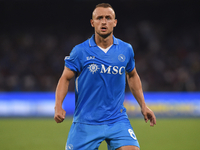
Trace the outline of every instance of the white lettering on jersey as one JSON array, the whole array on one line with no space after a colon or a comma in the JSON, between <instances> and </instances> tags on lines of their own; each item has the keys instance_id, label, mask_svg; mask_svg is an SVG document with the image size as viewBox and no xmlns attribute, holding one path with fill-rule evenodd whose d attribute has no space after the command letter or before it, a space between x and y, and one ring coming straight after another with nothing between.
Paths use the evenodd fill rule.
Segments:
<instances>
[{"instance_id":1,"label":"white lettering on jersey","mask_svg":"<svg viewBox=\"0 0 200 150\"><path fill-rule=\"evenodd\" d=\"M103 73L112 74L110 73L114 74L118 74L118 72L121 76L125 70L125 67L123 66L119 68L118 66L112 66L114 67L110 66L106 69L104 65L102 63L101 66L101 72L99 73Z\"/></svg>"},{"instance_id":2,"label":"white lettering on jersey","mask_svg":"<svg viewBox=\"0 0 200 150\"><path fill-rule=\"evenodd\" d=\"M120 68L117 66L109 66L106 68L104 64L101 64L101 69L100 73L105 74L114 74L115 75L119 73L121 75L125 72L125 68L126 67L122 66ZM94 63L90 65L89 66L88 68L91 73L92 71L92 74L96 73L98 70L99 69L100 69L97 64L94 64Z\"/></svg>"},{"instance_id":3,"label":"white lettering on jersey","mask_svg":"<svg viewBox=\"0 0 200 150\"><path fill-rule=\"evenodd\" d=\"M121 76L123 73L122 69L126 69L125 68L123 65L121 68L120 66L119 73Z\"/></svg>"},{"instance_id":4,"label":"white lettering on jersey","mask_svg":"<svg viewBox=\"0 0 200 150\"><path fill-rule=\"evenodd\" d=\"M118 72L118 66L114 66L113 69L112 74L117 74Z\"/></svg>"},{"instance_id":5,"label":"white lettering on jersey","mask_svg":"<svg viewBox=\"0 0 200 150\"><path fill-rule=\"evenodd\" d=\"M101 67L102 66L100 74L101 73L106 73L107 71L107 74L111 74L110 71L110 70L112 66L109 66L106 70L105 67L102 63Z\"/></svg>"},{"instance_id":6,"label":"white lettering on jersey","mask_svg":"<svg viewBox=\"0 0 200 150\"><path fill-rule=\"evenodd\" d=\"M90 56L86 57L87 60L94 59L95 59L95 56Z\"/></svg>"}]
</instances>

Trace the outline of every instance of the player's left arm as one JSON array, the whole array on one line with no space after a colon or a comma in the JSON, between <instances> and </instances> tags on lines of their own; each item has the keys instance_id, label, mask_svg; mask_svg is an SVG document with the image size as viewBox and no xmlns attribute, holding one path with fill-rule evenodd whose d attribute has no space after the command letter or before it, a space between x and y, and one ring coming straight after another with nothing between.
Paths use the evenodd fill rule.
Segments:
<instances>
[{"instance_id":1,"label":"player's left arm","mask_svg":"<svg viewBox=\"0 0 200 150\"><path fill-rule=\"evenodd\" d=\"M149 119L150 121L150 126L154 126L156 123L156 118L152 110L148 108L145 102L143 92L141 81L139 76L136 70L136 68L134 68L131 72L127 73L127 79L130 90L140 106L141 107L141 111L144 117L146 123Z\"/></svg>"}]
</instances>

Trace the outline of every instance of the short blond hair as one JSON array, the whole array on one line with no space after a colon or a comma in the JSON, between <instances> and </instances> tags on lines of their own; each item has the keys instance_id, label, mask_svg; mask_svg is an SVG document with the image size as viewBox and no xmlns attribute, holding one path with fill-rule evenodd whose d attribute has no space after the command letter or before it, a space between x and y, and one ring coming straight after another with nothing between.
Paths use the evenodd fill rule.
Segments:
<instances>
[{"instance_id":1,"label":"short blond hair","mask_svg":"<svg viewBox=\"0 0 200 150\"><path fill-rule=\"evenodd\" d=\"M111 8L114 10L112 6L108 3L99 3L101 4L97 4L95 8L95 9L99 7L108 8L110 7Z\"/></svg>"},{"instance_id":2,"label":"short blond hair","mask_svg":"<svg viewBox=\"0 0 200 150\"><path fill-rule=\"evenodd\" d=\"M115 13L115 12L112 6L108 3L99 3L101 4L97 4L93 11L93 13L95 9L99 7L107 8L111 8L114 12L114 15ZM92 12L92 16L93 18L93 14ZM117 15L115 15L115 16L116 16Z\"/></svg>"}]
</instances>

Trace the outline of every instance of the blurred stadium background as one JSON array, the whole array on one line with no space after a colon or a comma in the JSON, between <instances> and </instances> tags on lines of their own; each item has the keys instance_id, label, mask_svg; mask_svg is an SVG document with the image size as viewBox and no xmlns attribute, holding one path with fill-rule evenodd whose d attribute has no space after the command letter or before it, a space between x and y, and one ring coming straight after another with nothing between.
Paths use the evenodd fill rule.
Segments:
<instances>
[{"instance_id":1,"label":"blurred stadium background","mask_svg":"<svg viewBox=\"0 0 200 150\"><path fill-rule=\"evenodd\" d=\"M128 86L126 89L125 105L140 142L144 149L155 149L159 150L176 149L188 149L199 150L200 146L198 141L200 132L199 128L200 106L200 15L199 2L192 0L169 0L165 1L151 0L117 0L113 1L85 0L64 1L46 0L0 0L0 149L4 150L17 149L23 150L30 149L38 149L44 150L63 149L67 134L69 129L74 108L74 79L70 82L69 93L63 106L66 109L68 118L64 124L58 125L53 122L54 104L54 93L56 85L64 67L64 57L68 55L73 47L90 37L93 33L93 29L90 24L91 14L96 4L103 2L109 2L115 10L118 21L118 24L114 31L114 35L123 40L132 44L135 53L136 67L142 81L146 101L149 106L155 113L158 118L158 125L153 129L145 126L143 121L141 121L141 115L138 106L130 92ZM166 138L171 139L167 145ZM145 134L149 132L152 137ZM105 147L99 149L105 150ZM157 144L157 148L153 147Z\"/></svg>"}]
</instances>

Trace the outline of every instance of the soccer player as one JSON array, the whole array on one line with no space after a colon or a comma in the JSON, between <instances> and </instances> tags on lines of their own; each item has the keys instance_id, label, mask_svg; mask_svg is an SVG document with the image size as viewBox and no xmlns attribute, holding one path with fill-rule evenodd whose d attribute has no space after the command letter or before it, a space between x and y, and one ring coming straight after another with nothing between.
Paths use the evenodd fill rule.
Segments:
<instances>
[{"instance_id":1,"label":"soccer player","mask_svg":"<svg viewBox=\"0 0 200 150\"><path fill-rule=\"evenodd\" d=\"M150 119L150 125L153 126L156 124L156 118L153 112L145 104L141 82L136 70L133 50L131 45L113 36L113 30L117 23L114 10L110 4L106 3L97 4L92 14L91 25L94 29L94 34L91 38L80 44L74 47L69 56L65 57L65 68L59 80L56 90L55 115L54 118L57 123L61 123L65 117L65 111L62 107L63 101L68 91L69 80L75 75L75 110L72 125L68 137L66 145L66 150L97 150L102 141L106 140L109 150L139 150L139 144L130 123L125 109L123 105L125 92L126 76L131 91L141 108L142 113L146 122Z\"/></svg>"}]
</instances>

